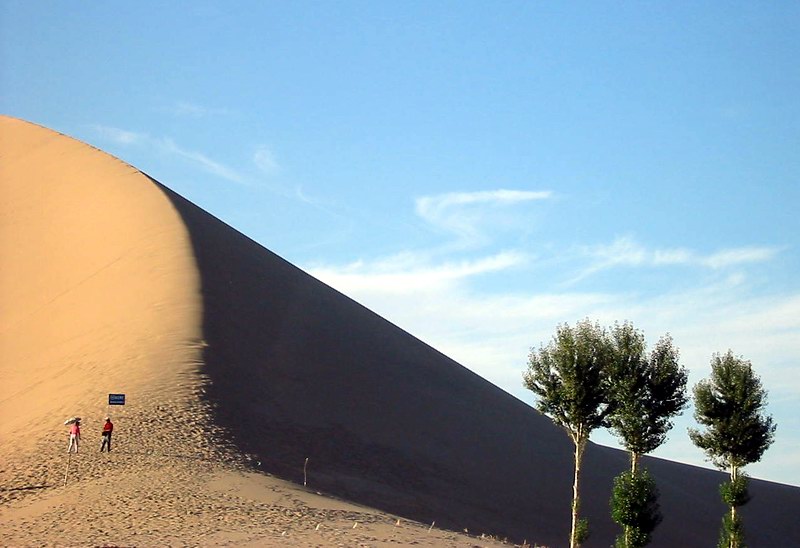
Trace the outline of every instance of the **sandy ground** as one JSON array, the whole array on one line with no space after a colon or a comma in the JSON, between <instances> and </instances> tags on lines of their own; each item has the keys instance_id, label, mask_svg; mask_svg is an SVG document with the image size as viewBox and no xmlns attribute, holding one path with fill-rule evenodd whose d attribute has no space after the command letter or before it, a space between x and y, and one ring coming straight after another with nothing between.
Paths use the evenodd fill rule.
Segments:
<instances>
[{"instance_id":1,"label":"sandy ground","mask_svg":"<svg viewBox=\"0 0 800 548\"><path fill-rule=\"evenodd\" d=\"M94 446L72 456L67 485L63 485L66 456L37 459L48 463L32 467L30 475L16 475L20 490L3 491L0 537L4 546L408 546L509 546L504 543L441 530L318 494L314 491L198 454L164 454L128 451L128 441L123 438L120 448L110 453L99 453ZM51 454L62 446L61 440L53 440L55 446L41 448Z\"/></svg>"}]
</instances>

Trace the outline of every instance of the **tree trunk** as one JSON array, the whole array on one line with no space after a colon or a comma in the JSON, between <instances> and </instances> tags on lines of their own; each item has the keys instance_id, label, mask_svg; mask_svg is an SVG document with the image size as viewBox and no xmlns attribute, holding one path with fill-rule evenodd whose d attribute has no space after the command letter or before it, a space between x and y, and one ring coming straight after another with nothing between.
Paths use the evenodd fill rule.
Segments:
<instances>
[{"instance_id":1,"label":"tree trunk","mask_svg":"<svg viewBox=\"0 0 800 548\"><path fill-rule=\"evenodd\" d=\"M640 455L637 453L632 451L630 452L631 462L631 470L633 476L637 473Z\"/></svg>"},{"instance_id":2,"label":"tree trunk","mask_svg":"<svg viewBox=\"0 0 800 548\"><path fill-rule=\"evenodd\" d=\"M637 474L640 455L634 451L630 451L631 472L632 478ZM626 525L623 527L624 543L625 548L630 546L630 540L631 526Z\"/></svg>"},{"instance_id":3,"label":"tree trunk","mask_svg":"<svg viewBox=\"0 0 800 548\"><path fill-rule=\"evenodd\" d=\"M585 445L585 441L579 438L575 438L575 458L573 490L572 513L572 521L570 539L570 548L576 548L580 545L578 537L578 529L579 491L579 486L581 463L583 452Z\"/></svg>"},{"instance_id":4,"label":"tree trunk","mask_svg":"<svg viewBox=\"0 0 800 548\"><path fill-rule=\"evenodd\" d=\"M731 471L730 475L732 484L735 483L738 478L738 470L737 466L732 464L731 467ZM739 540L735 535L731 535L730 540L730 548L739 548ZM736 523L736 506L731 504L731 523L734 524Z\"/></svg>"}]
</instances>

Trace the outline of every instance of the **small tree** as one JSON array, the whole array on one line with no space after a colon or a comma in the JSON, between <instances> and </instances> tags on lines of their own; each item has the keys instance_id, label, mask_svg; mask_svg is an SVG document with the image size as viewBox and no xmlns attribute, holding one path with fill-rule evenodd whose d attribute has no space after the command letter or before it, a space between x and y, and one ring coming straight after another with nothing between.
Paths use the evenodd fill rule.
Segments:
<instances>
[{"instance_id":1,"label":"small tree","mask_svg":"<svg viewBox=\"0 0 800 548\"><path fill-rule=\"evenodd\" d=\"M607 388L609 369L612 357L610 344L606 332L597 324L586 319L577 323L573 329L567 324L559 325L551 342L546 346L531 350L527 370L523 375L524 385L538 396L536 407L566 431L574 443L574 475L570 548L578 547L588 535L587 521L579 519L579 491L581 464L584 450L593 429L607 425L606 417L611 411Z\"/></svg>"},{"instance_id":2,"label":"small tree","mask_svg":"<svg viewBox=\"0 0 800 548\"><path fill-rule=\"evenodd\" d=\"M610 428L630 454L631 466L630 473L617 478L612 504L612 516L628 515L613 509L619 504L618 499L625 500L636 494L645 498L627 503L628 513L637 510L647 513L640 516L628 516L625 521L614 520L623 527L623 534L618 546L644 546L640 542L649 542L651 529L637 529L641 527L654 527L660 522L655 485L651 478L641 476L638 470L639 458L663 444L672 425L672 418L683 410L687 404L686 390L687 374L685 368L679 365L679 354L668 334L662 337L648 357L643 333L633 327L632 323L626 322L621 325L616 324L612 330L612 337L614 359L611 378L611 391L614 402L614 411L609 417ZM659 515L659 519L652 519L652 515ZM619 490L624 487L628 488L624 493Z\"/></svg>"},{"instance_id":3,"label":"small tree","mask_svg":"<svg viewBox=\"0 0 800 548\"><path fill-rule=\"evenodd\" d=\"M711 378L699 382L694 388L695 418L698 423L706 427L705 433L689 428L689 435L695 445L704 450L714 465L730 472L730 481L722 484L720 489L723 501L730 506L730 511L724 518L719 546L727 548L743 548L744 536L741 520L735 509L748 501L747 486L747 476L741 472L741 468L750 463L758 462L774 440L775 425L771 417L764 414L767 401L767 393L749 361L736 356L729 350L725 355L716 354L711 358Z\"/></svg>"}]
</instances>

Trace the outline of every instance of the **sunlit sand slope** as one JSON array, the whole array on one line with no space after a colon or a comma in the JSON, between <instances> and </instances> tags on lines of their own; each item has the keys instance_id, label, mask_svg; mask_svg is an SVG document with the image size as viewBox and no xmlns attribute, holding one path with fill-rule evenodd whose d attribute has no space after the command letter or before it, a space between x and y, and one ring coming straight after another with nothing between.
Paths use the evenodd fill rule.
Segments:
<instances>
[{"instance_id":1,"label":"sunlit sand slope","mask_svg":"<svg viewBox=\"0 0 800 548\"><path fill-rule=\"evenodd\" d=\"M567 437L537 412L377 315L311 277L130 166L91 147L35 125L2 116L0 130L0 544L126 544L377 545L418 542L427 545L473 545L472 540L403 525L371 507L439 526L563 547L568 533L573 451ZM705 546L715 542L723 508L718 498L719 473L649 458L645 461L661 487L664 517L653 546ZM752 546L800 545L800 528L793 516L800 503L800 488L753 481L753 502L743 511ZM628 464L623 452L591 445L586 453L582 509L593 525L589 546L610 546L617 529L607 515L611 478ZM67 458L64 419L74 414L84 417L84 442L80 454ZM109 409L117 426L113 454L99 454L99 429ZM126 393L126 406L107 407L108 393ZM316 496L315 490L364 504L358 507ZM308 486L310 492L266 476L267 472Z\"/></svg>"},{"instance_id":2,"label":"sunlit sand slope","mask_svg":"<svg viewBox=\"0 0 800 548\"><path fill-rule=\"evenodd\" d=\"M108 393L129 393L129 404L138 407L143 400L178 398L188 386L192 371L196 371L201 330L199 279L187 230L164 194L136 169L78 141L22 121L4 117L0 118L2 197L0 201L0 429L3 453L30 448L42 433L67 416L105 412Z\"/></svg>"}]
</instances>

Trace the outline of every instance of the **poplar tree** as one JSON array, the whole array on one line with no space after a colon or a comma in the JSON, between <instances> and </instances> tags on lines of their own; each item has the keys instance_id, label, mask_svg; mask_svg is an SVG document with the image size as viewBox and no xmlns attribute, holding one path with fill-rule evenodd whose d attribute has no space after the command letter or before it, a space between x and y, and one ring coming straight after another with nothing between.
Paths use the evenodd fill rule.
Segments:
<instances>
[{"instance_id":1,"label":"poplar tree","mask_svg":"<svg viewBox=\"0 0 800 548\"><path fill-rule=\"evenodd\" d=\"M694 444L703 450L714 465L730 474L730 480L720 485L720 492L723 500L731 509L724 517L718 546L725 548L741 548L745 547L743 526L736 508L748 502L747 477L741 470L745 465L759 461L765 452L773 442L776 427L771 416L765 415L764 411L767 404L767 392L762 386L760 378L754 373L750 362L734 355L729 349L725 355L716 354L712 356L710 378L701 381L694 387L695 419L706 431L689 429L689 435Z\"/></svg>"},{"instance_id":2,"label":"poplar tree","mask_svg":"<svg viewBox=\"0 0 800 548\"><path fill-rule=\"evenodd\" d=\"M611 379L611 390L614 403L614 411L609 417L610 429L620 440L623 446L629 451L631 459L631 471L635 473L641 456L654 450L664 443L672 426L672 419L685 408L688 400L686 393L687 370L679 364L679 353L668 334L661 337L648 357L643 333L633 327L632 323L627 322L615 326L612 331L614 358Z\"/></svg>"},{"instance_id":3,"label":"poplar tree","mask_svg":"<svg viewBox=\"0 0 800 548\"><path fill-rule=\"evenodd\" d=\"M524 385L537 396L536 408L564 429L574 443L574 472L570 548L576 548L588 537L588 522L579 517L579 496L581 464L585 447L593 430L607 425L607 416L612 411L608 391L608 379L612 356L611 344L605 331L598 324L587 319L578 322L573 329L567 324L559 325L551 342L546 346L531 350L527 370L523 376Z\"/></svg>"},{"instance_id":4,"label":"poplar tree","mask_svg":"<svg viewBox=\"0 0 800 548\"><path fill-rule=\"evenodd\" d=\"M665 442L668 431L672 428L672 418L684 409L687 402L686 390L687 372L679 363L679 354L669 335L662 336L648 357L644 335L629 322L614 325L611 334L614 355L610 385L614 407L608 421L612 431L630 453L631 469L615 479L611 500L612 518L623 527L623 534L617 539L617 546L631 548L644 546L650 542L651 534L661 520L658 502L658 492L655 483L646 471L639 471L639 457L652 451Z\"/></svg>"}]
</instances>

